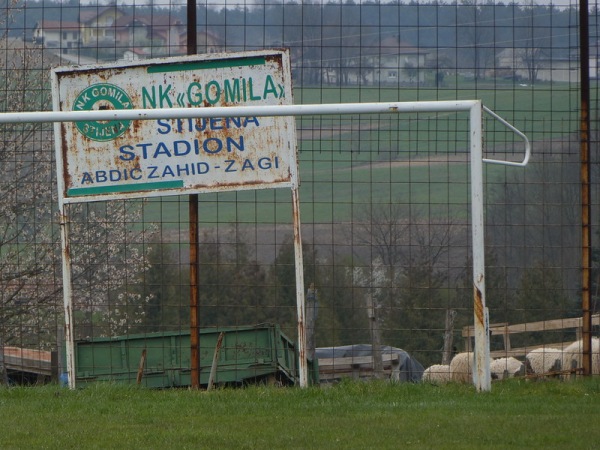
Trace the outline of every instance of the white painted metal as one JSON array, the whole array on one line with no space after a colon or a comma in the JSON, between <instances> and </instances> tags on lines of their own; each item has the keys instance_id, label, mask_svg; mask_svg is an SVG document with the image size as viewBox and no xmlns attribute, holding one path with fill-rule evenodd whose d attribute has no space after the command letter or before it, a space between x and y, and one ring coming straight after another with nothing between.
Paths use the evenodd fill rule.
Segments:
<instances>
[{"instance_id":1,"label":"white painted metal","mask_svg":"<svg viewBox=\"0 0 600 450\"><path fill-rule=\"evenodd\" d=\"M293 225L294 240L295 266L297 309L298 356L299 366L298 374L300 387L308 387L308 366L306 341L306 314L304 284L303 269L302 244L300 222L300 205L298 187L296 184L292 189Z\"/></svg>"},{"instance_id":2,"label":"white painted metal","mask_svg":"<svg viewBox=\"0 0 600 450\"><path fill-rule=\"evenodd\" d=\"M324 115L335 115L382 113L452 112L457 111L468 111L476 104L481 102L474 100L454 101L390 102L291 105L245 106L235 106L200 108L137 109L78 111L49 111L6 113L0 113L0 123L59 122L126 120L146 120L190 118L233 117L246 117Z\"/></svg>"},{"instance_id":3,"label":"white painted metal","mask_svg":"<svg viewBox=\"0 0 600 450\"><path fill-rule=\"evenodd\" d=\"M515 162L485 158L483 158L483 162L488 163L505 165L519 167L525 167L528 163L531 153L531 146L529 141L526 135L520 131L511 124L491 110L483 105L483 110L508 128L515 134L519 136L523 141L525 145L525 152L523 160L520 162Z\"/></svg>"},{"instance_id":4,"label":"white painted metal","mask_svg":"<svg viewBox=\"0 0 600 450\"><path fill-rule=\"evenodd\" d=\"M90 120L149 120L175 118L267 116L339 115L348 114L468 111L470 115L470 126L472 218L472 228L475 324L475 358L474 383L479 391L489 391L491 387L491 378L489 364L489 322L487 308L485 304L485 281L483 195L483 162L520 166L526 165L530 155L530 145L525 135L502 119L499 120L521 137L525 143L525 156L522 162L518 163L483 158L482 103L476 99L466 101L365 103L310 105L297 105L197 108L174 108L168 109L59 112L3 113L0 116L0 123L53 122L83 121ZM299 319L304 328L304 296L303 285L297 286ZM74 346L72 333L66 343L67 360L73 355ZM69 387L75 387L74 366L72 362L69 372ZM306 366L302 369L301 386L307 386L307 371ZM72 299L65 298L65 312L72 312ZM305 351L305 342L301 339L299 352ZM486 112L499 119L497 115L486 108ZM302 281L301 276L297 275L297 282ZM69 321L72 327L72 316L68 316ZM299 334L305 335L303 328ZM63 247L63 253L69 249Z\"/></svg>"},{"instance_id":5,"label":"white painted metal","mask_svg":"<svg viewBox=\"0 0 600 450\"><path fill-rule=\"evenodd\" d=\"M73 297L72 284L72 267L70 254L69 235L69 219L63 198L60 195L58 200L62 256L62 274L63 296L64 324L63 336L65 345L65 350L64 350L67 375L69 388L75 389L76 385L75 368L74 339ZM58 192L62 192L64 181L63 177L57 177L57 188ZM58 96L53 95L53 108L58 111ZM57 152L57 165L62 165L63 161L61 152ZM60 135L54 134L55 148L60 144Z\"/></svg>"},{"instance_id":6,"label":"white painted metal","mask_svg":"<svg viewBox=\"0 0 600 450\"><path fill-rule=\"evenodd\" d=\"M295 122L292 116L267 116L221 117L210 114L207 118L167 119L161 114L159 119L135 121L128 119L78 121L66 123L55 122L55 134L62 136L55 151L62 153L64 164L57 166L57 176L64 179L64 189L60 193L67 203L145 197L150 193L162 196L221 191L291 187L292 167L296 166L297 143ZM283 50L257 50L247 52L150 59L133 62L90 66L61 67L52 70L53 95L58 97L54 111L77 112L104 110L119 111L141 108L165 111L164 108L208 110L233 104L248 107L293 105L291 70L288 52Z\"/></svg>"},{"instance_id":7,"label":"white painted metal","mask_svg":"<svg viewBox=\"0 0 600 450\"><path fill-rule=\"evenodd\" d=\"M65 205L61 203L59 206L61 241L61 246L63 254L62 261L62 272L64 320L64 331L65 351L66 369L68 377L68 384L71 389L76 388L74 344L73 301L71 263L69 240L69 226L68 217L66 213Z\"/></svg>"},{"instance_id":8,"label":"white painted metal","mask_svg":"<svg viewBox=\"0 0 600 450\"><path fill-rule=\"evenodd\" d=\"M485 298L485 278L484 217L482 144L483 140L482 129L482 104L470 109L470 121L471 177L472 241L474 309L474 323L475 343L473 381L478 391L489 391L491 387L491 381L489 351L489 338L486 303Z\"/></svg>"}]
</instances>

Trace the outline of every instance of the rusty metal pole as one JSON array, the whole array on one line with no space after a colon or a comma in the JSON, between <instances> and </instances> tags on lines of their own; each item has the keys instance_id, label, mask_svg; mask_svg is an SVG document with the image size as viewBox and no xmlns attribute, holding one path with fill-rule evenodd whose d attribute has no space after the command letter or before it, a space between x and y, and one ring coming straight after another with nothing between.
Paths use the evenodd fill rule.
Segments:
<instances>
[{"instance_id":1,"label":"rusty metal pole","mask_svg":"<svg viewBox=\"0 0 600 450\"><path fill-rule=\"evenodd\" d=\"M200 348L199 305L199 253L198 204L199 198L198 194L191 194L188 200L189 222L190 254L190 364L191 366L190 381L192 389L198 389L200 386ZM197 21L196 0L187 0L187 54L192 55L197 53Z\"/></svg>"},{"instance_id":2,"label":"rusty metal pole","mask_svg":"<svg viewBox=\"0 0 600 450\"><path fill-rule=\"evenodd\" d=\"M592 335L591 304L591 208L590 181L590 119L589 115L590 105L589 58L589 12L587 0L580 0L579 11L580 29L579 27L580 49L580 136L581 185L582 225L582 366L584 375L591 375L592 362L591 339Z\"/></svg>"},{"instance_id":3,"label":"rusty metal pole","mask_svg":"<svg viewBox=\"0 0 600 450\"><path fill-rule=\"evenodd\" d=\"M199 314L199 252L198 247L199 243L198 220L198 194L191 194L188 201L189 213L190 260L190 345L191 387L197 390L200 386L200 337Z\"/></svg>"}]
</instances>

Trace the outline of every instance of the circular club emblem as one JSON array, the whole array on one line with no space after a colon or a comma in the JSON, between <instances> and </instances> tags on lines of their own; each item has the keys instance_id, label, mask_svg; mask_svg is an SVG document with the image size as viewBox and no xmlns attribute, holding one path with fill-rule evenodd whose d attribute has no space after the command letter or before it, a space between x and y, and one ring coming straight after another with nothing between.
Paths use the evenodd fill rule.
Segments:
<instances>
[{"instance_id":1,"label":"circular club emblem","mask_svg":"<svg viewBox=\"0 0 600 450\"><path fill-rule=\"evenodd\" d=\"M117 86L106 83L102 83L92 85L83 90L76 98L73 109L74 111L109 110L132 109L132 104L131 100L125 91ZM85 136L92 140L99 141L108 141L116 138L122 135L130 126L132 120L111 120L107 121L86 121L76 122L77 129Z\"/></svg>"}]
</instances>

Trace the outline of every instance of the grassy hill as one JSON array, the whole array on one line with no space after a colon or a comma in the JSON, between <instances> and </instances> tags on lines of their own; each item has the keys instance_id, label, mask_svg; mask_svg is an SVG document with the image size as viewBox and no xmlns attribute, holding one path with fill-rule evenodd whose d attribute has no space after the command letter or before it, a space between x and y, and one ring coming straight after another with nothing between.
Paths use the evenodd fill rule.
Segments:
<instances>
[{"instance_id":1,"label":"grassy hill","mask_svg":"<svg viewBox=\"0 0 600 450\"><path fill-rule=\"evenodd\" d=\"M315 223L345 222L353 220L353 211L363 205L380 203L403 202L414 204L455 205L454 217L465 218L468 214L469 193L468 115L464 113L422 113L418 114L403 114L320 116L298 118L301 221ZM539 87L523 87L512 85L505 88L428 90L394 89L296 89L295 98L297 103L312 103L478 99L529 136L530 140L555 138L572 133L577 124L568 105L576 103L575 91L553 87L552 91ZM290 193L285 190L273 190L201 195L201 224L208 226L216 222L291 223ZM522 141L490 116L485 122L486 156L521 161L524 148ZM145 214L149 221L161 217L177 217L187 221L187 204L185 200L151 200ZM487 181L501 182L505 171L493 166L486 166ZM561 110L551 109L556 105L567 105Z\"/></svg>"}]
</instances>

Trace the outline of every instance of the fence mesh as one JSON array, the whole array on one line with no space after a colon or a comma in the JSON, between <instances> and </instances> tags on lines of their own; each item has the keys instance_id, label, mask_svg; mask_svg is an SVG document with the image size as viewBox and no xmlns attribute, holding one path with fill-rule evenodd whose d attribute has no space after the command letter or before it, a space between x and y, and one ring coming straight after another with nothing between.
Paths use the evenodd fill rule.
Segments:
<instances>
[{"instance_id":1,"label":"fence mesh","mask_svg":"<svg viewBox=\"0 0 600 450\"><path fill-rule=\"evenodd\" d=\"M198 54L287 47L291 54L295 104L478 99L529 137L534 155L526 169L485 164L486 283L493 357L513 356L522 361L528 352L539 346L559 347L580 338L582 309L581 110L579 2L568 0L545 6L534 2L294 2L282 1L204 2L196 8ZM336 358L370 356L374 347L402 357L383 358L383 370L402 379L420 379L422 368L448 362L457 353L469 350L473 316L468 117L463 113L366 114L297 117L302 235L310 342L322 359L321 379L381 374L377 362L327 366ZM189 198L184 196L70 205L75 337L80 342L99 341L99 350L77 373L83 379L101 374L135 381L139 364L146 364L145 381L155 372L173 370L160 383L178 385L189 367L188 342L175 345L173 336L190 333ZM64 371L61 253L52 124L9 124L0 126L0 350L4 382L33 382ZM0 11L0 112L51 110L50 68L181 55L187 54L187 4L181 1L98 3L2 0ZM268 323L277 325L275 333L296 340L296 297L290 192L282 189L204 194L199 197L200 256L199 275L200 324L203 329L228 329L221 358L243 359L231 349L264 345L261 336L235 338L236 329ZM589 40L592 195L592 314L598 314L598 133L598 4L589 2ZM518 161L523 157L523 142L489 114L485 121L485 157ZM160 352L140 361L140 348L128 348L129 336L144 336L144 348ZM208 337L203 350L209 369L216 343ZM112 348L102 339L125 338ZM338 348L361 344L352 354ZM279 364L293 372L293 362Z\"/></svg>"}]
</instances>

